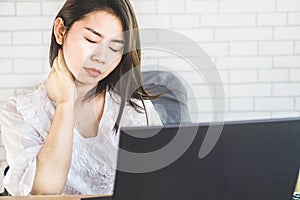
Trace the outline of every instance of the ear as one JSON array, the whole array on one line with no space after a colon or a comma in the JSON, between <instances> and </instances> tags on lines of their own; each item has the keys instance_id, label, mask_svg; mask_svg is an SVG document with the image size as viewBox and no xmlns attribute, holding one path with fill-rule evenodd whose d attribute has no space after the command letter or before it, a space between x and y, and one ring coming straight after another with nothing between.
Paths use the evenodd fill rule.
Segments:
<instances>
[{"instance_id":1,"label":"ear","mask_svg":"<svg viewBox=\"0 0 300 200\"><path fill-rule=\"evenodd\" d=\"M66 29L64 25L64 20L60 17L56 19L54 23L54 33L56 40L57 43L61 45L63 44L64 34L65 36Z\"/></svg>"}]
</instances>

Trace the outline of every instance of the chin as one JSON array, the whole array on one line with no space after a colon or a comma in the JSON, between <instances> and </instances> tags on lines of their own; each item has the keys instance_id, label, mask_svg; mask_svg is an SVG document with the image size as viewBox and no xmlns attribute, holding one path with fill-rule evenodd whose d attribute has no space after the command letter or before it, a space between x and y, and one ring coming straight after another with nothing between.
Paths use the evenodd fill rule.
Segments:
<instances>
[{"instance_id":1,"label":"chin","mask_svg":"<svg viewBox=\"0 0 300 200\"><path fill-rule=\"evenodd\" d=\"M96 86L98 84L99 80L87 78L83 78L79 77L75 79L77 80L76 81L81 84L88 85L95 85Z\"/></svg>"}]
</instances>

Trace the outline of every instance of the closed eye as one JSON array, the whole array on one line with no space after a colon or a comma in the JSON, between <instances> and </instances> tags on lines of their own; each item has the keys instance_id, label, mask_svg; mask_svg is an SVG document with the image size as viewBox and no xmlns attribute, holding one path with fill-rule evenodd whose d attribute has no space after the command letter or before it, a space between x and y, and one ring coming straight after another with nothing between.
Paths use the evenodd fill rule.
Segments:
<instances>
[{"instance_id":1,"label":"closed eye","mask_svg":"<svg viewBox=\"0 0 300 200\"><path fill-rule=\"evenodd\" d=\"M85 37L85 39L89 42L94 44L98 42L94 41L93 41Z\"/></svg>"},{"instance_id":2,"label":"closed eye","mask_svg":"<svg viewBox=\"0 0 300 200\"><path fill-rule=\"evenodd\" d=\"M114 49L110 47L109 48L110 50L114 52L118 52L119 50Z\"/></svg>"}]
</instances>

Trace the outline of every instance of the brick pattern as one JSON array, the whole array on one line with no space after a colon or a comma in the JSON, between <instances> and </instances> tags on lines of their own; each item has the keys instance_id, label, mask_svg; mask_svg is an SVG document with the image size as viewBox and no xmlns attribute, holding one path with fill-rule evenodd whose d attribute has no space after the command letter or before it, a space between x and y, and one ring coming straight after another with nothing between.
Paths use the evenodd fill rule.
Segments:
<instances>
[{"instance_id":1,"label":"brick pattern","mask_svg":"<svg viewBox=\"0 0 300 200\"><path fill-rule=\"evenodd\" d=\"M204 49L215 65L223 82L226 97L225 102L226 120L250 119L295 116L299 116L300 104L300 0L165 0L132 0L138 16L138 20L141 28L166 28L182 34L190 38ZM47 58L50 33L53 19L64 0L2 0L0 6L0 104L10 96L23 88L37 83L45 79L49 70ZM143 54L143 65L145 70L162 69L170 69L176 72L187 86L189 94L189 104L193 121L209 121L212 116L212 107L211 94L217 94L221 87L215 84L209 91L204 78L201 74L194 73L193 68L187 60L183 60L167 52L146 50ZM1 143L0 148L0 162L4 162L5 154Z\"/></svg>"}]
</instances>

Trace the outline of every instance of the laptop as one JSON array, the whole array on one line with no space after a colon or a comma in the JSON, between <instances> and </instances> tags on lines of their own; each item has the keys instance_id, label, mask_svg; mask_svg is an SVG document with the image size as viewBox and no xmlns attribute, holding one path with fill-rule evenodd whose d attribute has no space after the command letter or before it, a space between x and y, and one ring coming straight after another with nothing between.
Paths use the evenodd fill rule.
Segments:
<instances>
[{"instance_id":1,"label":"laptop","mask_svg":"<svg viewBox=\"0 0 300 200\"><path fill-rule=\"evenodd\" d=\"M149 127L122 128L119 146L123 151L119 150L118 166L113 197L98 198L101 199L124 200L197 200L201 199L206 200L288 200L292 198L297 179L300 166L300 118L276 119L230 122L226 122L217 143L205 157L199 159L199 152L209 127L220 126L220 124L194 124L179 126ZM181 152L187 141L182 140L182 144L174 141L179 131L183 131L187 138L194 133L195 137L185 151ZM165 150L170 151L161 155L155 153L156 159L151 153ZM177 159L172 158L175 154L180 154ZM169 144L176 145L171 148L166 148Z\"/></svg>"}]
</instances>

